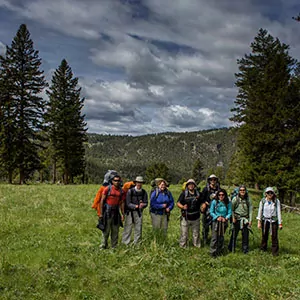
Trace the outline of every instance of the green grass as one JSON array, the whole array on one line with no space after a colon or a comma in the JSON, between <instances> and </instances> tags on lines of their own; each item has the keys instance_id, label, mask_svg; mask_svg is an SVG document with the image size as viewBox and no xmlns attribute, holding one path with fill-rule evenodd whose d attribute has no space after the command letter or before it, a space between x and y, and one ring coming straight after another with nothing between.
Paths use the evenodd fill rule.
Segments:
<instances>
[{"instance_id":1,"label":"green grass","mask_svg":"<svg viewBox=\"0 0 300 300\"><path fill-rule=\"evenodd\" d=\"M279 257L272 257L271 252L263 253L259 251L260 233L256 228L256 221L253 227L254 235L250 235L251 250L247 256L238 249L235 254L229 253L216 259L209 257L209 247L181 249L178 245L179 231L179 210L174 208L171 217L167 241L155 240L152 232L148 210L144 213L143 243L137 247L125 247L121 244L117 249L100 250L101 233L96 227L97 219L96 212L90 207L98 189L97 185L68 186L44 185L15 186L0 184L0 299L162 299L300 299L300 260L299 247L300 243L299 232L300 228L299 215L283 213L284 229L279 232L280 253ZM176 201L178 197L181 186L170 186ZM256 206L261 193L251 191ZM226 245L230 237L227 231Z\"/></svg>"}]
</instances>

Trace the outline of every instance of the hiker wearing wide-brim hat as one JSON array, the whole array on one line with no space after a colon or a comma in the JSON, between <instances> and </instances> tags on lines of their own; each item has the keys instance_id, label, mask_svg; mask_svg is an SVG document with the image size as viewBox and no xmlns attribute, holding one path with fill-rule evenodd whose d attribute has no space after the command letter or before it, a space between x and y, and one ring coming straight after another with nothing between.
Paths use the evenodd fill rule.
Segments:
<instances>
[{"instance_id":1,"label":"hiker wearing wide-brim hat","mask_svg":"<svg viewBox=\"0 0 300 300\"><path fill-rule=\"evenodd\" d=\"M218 177L214 174L211 174L207 179L207 183L205 187L203 188L202 193L202 203L201 207L202 219L202 235L204 244L209 244L208 236L209 234L209 229L211 228L212 220L211 216L209 211L210 205L216 194L220 189L220 185Z\"/></svg>"},{"instance_id":2,"label":"hiker wearing wide-brim hat","mask_svg":"<svg viewBox=\"0 0 300 300\"><path fill-rule=\"evenodd\" d=\"M264 197L260 200L257 218L258 222L258 228L262 230L262 237L260 249L266 252L267 248L267 245L269 232L271 232L272 240L272 254L276 257L279 253L278 229L282 229L282 222L281 213L280 200L276 196L275 190L271 187L267 187L264 192Z\"/></svg>"},{"instance_id":3,"label":"hiker wearing wide-brim hat","mask_svg":"<svg viewBox=\"0 0 300 300\"><path fill-rule=\"evenodd\" d=\"M150 201L150 213L152 222L152 226L155 232L161 232L165 235L167 234L168 224L170 213L174 206L174 200L171 192L167 188L167 181L162 178L157 181L157 186L151 194Z\"/></svg>"},{"instance_id":4,"label":"hiker wearing wide-brim hat","mask_svg":"<svg viewBox=\"0 0 300 300\"><path fill-rule=\"evenodd\" d=\"M177 206L181 209L181 220L180 224L181 226L181 234L179 244L183 248L187 247L188 243L188 238L189 228L192 232L192 241L194 246L200 248L201 244L200 239L200 210L201 196L199 192L196 187L196 183L193 179L189 179L186 183L186 187L184 191L180 195L177 202Z\"/></svg>"},{"instance_id":5,"label":"hiker wearing wide-brim hat","mask_svg":"<svg viewBox=\"0 0 300 300\"><path fill-rule=\"evenodd\" d=\"M142 176L138 176L134 179L136 180L132 180L136 183L138 182L139 183L145 183L145 182Z\"/></svg>"},{"instance_id":6,"label":"hiker wearing wide-brim hat","mask_svg":"<svg viewBox=\"0 0 300 300\"><path fill-rule=\"evenodd\" d=\"M130 244L131 238L132 228L134 228L134 245L140 242L142 238L143 210L147 207L148 203L148 196L146 191L142 188L142 184L145 182L142 176L137 176L134 181L135 186L129 189L126 195L125 218L124 229L122 237L122 243L126 245Z\"/></svg>"}]
</instances>

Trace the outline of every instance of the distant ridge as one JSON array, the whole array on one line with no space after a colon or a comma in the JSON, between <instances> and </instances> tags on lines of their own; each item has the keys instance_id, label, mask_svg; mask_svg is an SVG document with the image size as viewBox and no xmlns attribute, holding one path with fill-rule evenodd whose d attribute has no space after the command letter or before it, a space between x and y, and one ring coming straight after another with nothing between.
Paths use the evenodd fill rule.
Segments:
<instances>
[{"instance_id":1,"label":"distant ridge","mask_svg":"<svg viewBox=\"0 0 300 300\"><path fill-rule=\"evenodd\" d=\"M119 171L123 177L130 179L134 178L138 174L145 175L146 168L155 162L164 162L168 167L172 176L172 181L176 182L182 178L190 176L194 164L197 159L201 160L206 170L220 166L224 167L225 172L228 169L231 157L236 150L236 144L237 132L236 128L222 128L209 130L180 133L172 132L150 134L139 136L120 136L96 134L88 134L88 142L86 152L87 170L87 174L89 182L101 183L104 172L108 169L115 169Z\"/></svg>"}]
</instances>

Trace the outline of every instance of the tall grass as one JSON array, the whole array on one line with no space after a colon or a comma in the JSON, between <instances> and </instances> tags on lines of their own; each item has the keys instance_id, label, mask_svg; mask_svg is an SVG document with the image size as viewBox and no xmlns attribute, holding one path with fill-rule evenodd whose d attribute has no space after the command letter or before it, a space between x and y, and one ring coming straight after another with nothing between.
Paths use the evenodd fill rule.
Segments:
<instances>
[{"instance_id":1,"label":"tall grass","mask_svg":"<svg viewBox=\"0 0 300 300\"><path fill-rule=\"evenodd\" d=\"M247 256L238 248L236 253L228 253L216 259L209 257L209 247L180 249L178 243L180 230L179 223L179 210L174 207L169 224L168 237L166 241L157 239L153 236L148 209L144 214L143 243L137 247L120 245L117 249L100 250L101 233L96 227L97 219L96 212L90 208L98 187L94 185L68 186L44 185L17 186L0 184L0 299L157 299L300 299L300 269L299 236L300 222L298 215L283 213L284 229L279 233L280 253L279 257L272 257L271 252L263 253L259 251L260 234L254 221L253 233L250 237L251 250ZM170 186L176 200L179 195L181 186ZM256 207L261 194L250 191ZM226 233L226 244L230 234Z\"/></svg>"}]
</instances>

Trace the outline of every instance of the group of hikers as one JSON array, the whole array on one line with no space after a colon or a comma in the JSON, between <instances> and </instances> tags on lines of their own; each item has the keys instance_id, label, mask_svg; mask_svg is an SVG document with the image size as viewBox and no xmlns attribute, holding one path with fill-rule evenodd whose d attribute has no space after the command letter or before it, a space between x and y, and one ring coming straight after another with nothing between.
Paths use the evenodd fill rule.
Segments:
<instances>
[{"instance_id":1,"label":"group of hikers","mask_svg":"<svg viewBox=\"0 0 300 300\"><path fill-rule=\"evenodd\" d=\"M210 256L216 257L224 253L224 235L230 225L231 234L228 246L228 251L235 252L237 238L240 230L242 235L242 250L246 255L249 251L249 232L251 232L253 207L246 186L242 185L236 188L230 197L225 189L221 188L217 175L212 174L207 179L207 183L201 192L193 179L189 179L184 185L176 204L181 211L180 222L180 236L179 245L184 248L188 246L189 238L189 231L191 231L193 246L201 248L200 222L202 218L202 240L204 244L210 244ZM103 184L97 192L92 208L96 209L99 219L97 227L102 231L103 237L101 246L102 250L108 248L108 240L110 235L112 248L117 247L119 236L119 227L123 225L122 243L128 246L131 242L131 234L134 229L134 245L142 241L143 210L148 206L148 194L142 186L145 182L142 176L137 176L134 181L126 182L123 186L119 173L110 169L105 175ZM278 229L282 229L282 224L280 202L276 195L276 191L271 187L267 187L260 202L257 217L258 227L262 232L260 249L266 252L269 233L271 234L272 255L277 256L279 252ZM152 188L150 195L150 203L149 207L153 230L157 233L167 236L170 213L175 205L173 196L168 187L168 182L162 178L157 178L151 182ZM209 234L211 230L211 238L209 243Z\"/></svg>"}]
</instances>

